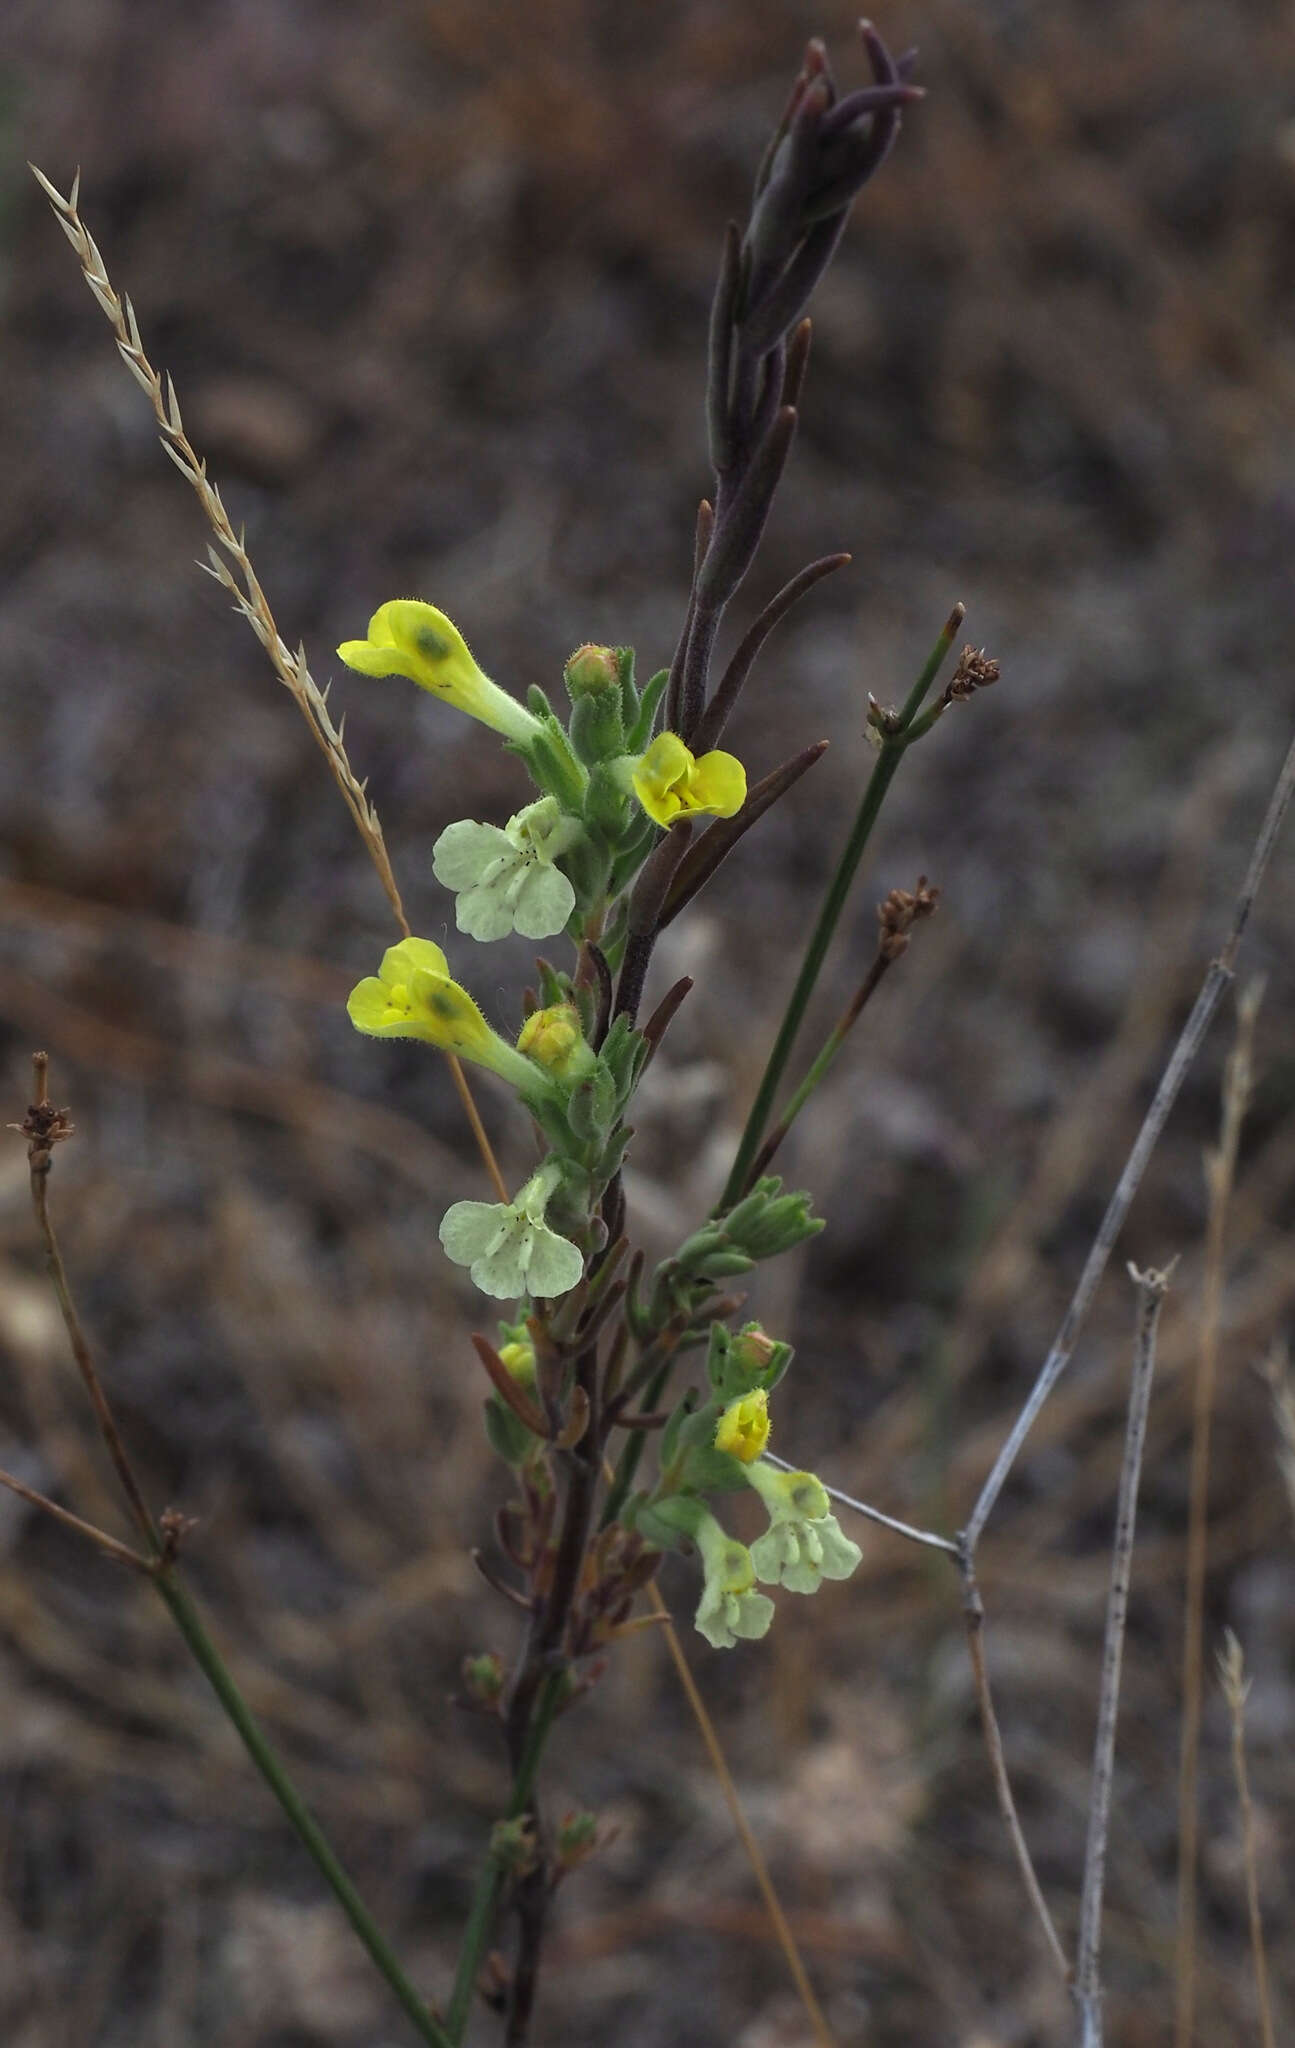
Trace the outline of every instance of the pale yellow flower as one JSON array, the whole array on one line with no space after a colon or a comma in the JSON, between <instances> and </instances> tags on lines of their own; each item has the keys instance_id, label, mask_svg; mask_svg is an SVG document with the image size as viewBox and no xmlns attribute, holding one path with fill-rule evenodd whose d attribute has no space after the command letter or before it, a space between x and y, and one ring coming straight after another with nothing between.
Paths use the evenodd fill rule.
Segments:
<instances>
[{"instance_id":1,"label":"pale yellow flower","mask_svg":"<svg viewBox=\"0 0 1295 2048\"><path fill-rule=\"evenodd\" d=\"M350 668L374 677L402 675L512 740L526 744L541 731L540 723L519 702L499 687L479 668L460 632L442 611L420 600L387 601L371 618L366 639L343 642L336 652Z\"/></svg>"}]
</instances>

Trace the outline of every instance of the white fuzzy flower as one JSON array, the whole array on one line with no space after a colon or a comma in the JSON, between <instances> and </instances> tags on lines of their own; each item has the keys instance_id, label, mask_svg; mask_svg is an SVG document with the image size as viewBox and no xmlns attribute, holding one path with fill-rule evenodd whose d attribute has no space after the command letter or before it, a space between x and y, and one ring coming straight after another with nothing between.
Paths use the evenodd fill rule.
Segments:
<instances>
[{"instance_id":1,"label":"white fuzzy flower","mask_svg":"<svg viewBox=\"0 0 1295 2048\"><path fill-rule=\"evenodd\" d=\"M732 1647L738 1639L759 1639L767 1633L774 1615L774 1602L755 1589L755 1574L751 1555L744 1545L729 1537L714 1516L705 1511L696 1518L695 1539L703 1563L704 1585L694 1624L715 1648Z\"/></svg>"},{"instance_id":2,"label":"white fuzzy flower","mask_svg":"<svg viewBox=\"0 0 1295 2048\"><path fill-rule=\"evenodd\" d=\"M468 1268L474 1284L487 1295L501 1300L527 1296L552 1299L569 1291L582 1277L584 1260L577 1246L550 1229L542 1219L558 1175L549 1167L542 1167L511 1204L464 1201L453 1204L442 1220L439 1237L449 1259Z\"/></svg>"},{"instance_id":3,"label":"white fuzzy flower","mask_svg":"<svg viewBox=\"0 0 1295 2048\"><path fill-rule=\"evenodd\" d=\"M862 1551L841 1529L830 1509L829 1498L820 1481L811 1472L783 1472L761 1459L747 1466L746 1477L764 1501L770 1515L770 1529L750 1547L755 1573L763 1583L781 1583L791 1591L812 1595L824 1579L843 1580L850 1577L861 1561Z\"/></svg>"},{"instance_id":4,"label":"white fuzzy flower","mask_svg":"<svg viewBox=\"0 0 1295 2048\"><path fill-rule=\"evenodd\" d=\"M530 939L541 939L562 932L575 906L575 892L568 877L553 863L580 835L579 823L563 813L555 798L547 795L515 814L504 828L467 820L448 825L434 844L433 870L438 880L457 894L456 919L459 929L483 943L502 938L515 931Z\"/></svg>"}]
</instances>

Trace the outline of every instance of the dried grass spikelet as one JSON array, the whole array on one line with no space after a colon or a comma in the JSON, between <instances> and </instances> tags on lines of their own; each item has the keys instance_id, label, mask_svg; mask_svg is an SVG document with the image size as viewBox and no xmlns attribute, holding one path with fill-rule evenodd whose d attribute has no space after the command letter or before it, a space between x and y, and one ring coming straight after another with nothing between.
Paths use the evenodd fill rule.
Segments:
<instances>
[{"instance_id":1,"label":"dried grass spikelet","mask_svg":"<svg viewBox=\"0 0 1295 2048\"><path fill-rule=\"evenodd\" d=\"M1269 1387L1277 1433L1277 1464L1292 1512L1295 1519L1295 1380L1292 1376L1289 1354L1285 1345L1279 1342L1272 1346L1259 1368Z\"/></svg>"},{"instance_id":2,"label":"dried grass spikelet","mask_svg":"<svg viewBox=\"0 0 1295 2048\"><path fill-rule=\"evenodd\" d=\"M123 362L152 405L162 447L196 494L222 553L209 546L204 569L228 591L267 654L278 676L294 699L325 759L368 851L398 923L406 936L410 931L390 862L379 817L349 762L341 728L333 724L326 699L310 674L302 644L294 652L282 638L239 532L235 533L218 491L186 433L172 380L163 380L146 356L132 302L112 287L101 252L78 213L80 170L66 198L33 163L31 168L77 256L87 284L112 328Z\"/></svg>"}]
</instances>

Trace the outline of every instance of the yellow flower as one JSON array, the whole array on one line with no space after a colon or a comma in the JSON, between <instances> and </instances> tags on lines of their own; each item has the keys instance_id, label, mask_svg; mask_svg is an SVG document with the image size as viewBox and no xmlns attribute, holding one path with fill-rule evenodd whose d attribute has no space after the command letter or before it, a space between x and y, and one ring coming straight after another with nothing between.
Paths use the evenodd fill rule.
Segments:
<instances>
[{"instance_id":1,"label":"yellow flower","mask_svg":"<svg viewBox=\"0 0 1295 2048\"><path fill-rule=\"evenodd\" d=\"M534 1066L490 1028L473 999L449 975L447 958L439 946L425 939L409 938L386 950L377 976L360 981L348 999L348 1014L354 1027L369 1036L416 1038L490 1068L525 1093L533 1093L543 1078Z\"/></svg>"},{"instance_id":2,"label":"yellow flower","mask_svg":"<svg viewBox=\"0 0 1295 2048\"><path fill-rule=\"evenodd\" d=\"M536 1377L536 1356L533 1344L525 1341L513 1340L501 1346L498 1355L511 1377L526 1387L534 1386Z\"/></svg>"},{"instance_id":3,"label":"yellow flower","mask_svg":"<svg viewBox=\"0 0 1295 2048\"><path fill-rule=\"evenodd\" d=\"M523 1024L516 1048L559 1078L571 1080L577 1079L594 1064L594 1055L584 1040L578 1011L573 1004L557 1004L534 1011Z\"/></svg>"},{"instance_id":4,"label":"yellow flower","mask_svg":"<svg viewBox=\"0 0 1295 2048\"><path fill-rule=\"evenodd\" d=\"M351 668L371 676L402 675L514 741L527 743L540 731L539 722L519 703L480 670L457 627L436 607L418 600L392 600L381 606L369 622L367 639L342 642L336 653Z\"/></svg>"},{"instance_id":5,"label":"yellow flower","mask_svg":"<svg viewBox=\"0 0 1295 2048\"><path fill-rule=\"evenodd\" d=\"M647 815L656 823L666 828L681 818L704 814L731 817L744 805L747 790L745 770L737 758L723 751L712 751L697 759L676 733L662 732L632 767L632 788Z\"/></svg>"},{"instance_id":6,"label":"yellow flower","mask_svg":"<svg viewBox=\"0 0 1295 2048\"><path fill-rule=\"evenodd\" d=\"M749 1465L761 1456L768 1442L771 1427L766 1393L760 1388L729 1403L722 1413L716 1430L715 1447Z\"/></svg>"}]
</instances>

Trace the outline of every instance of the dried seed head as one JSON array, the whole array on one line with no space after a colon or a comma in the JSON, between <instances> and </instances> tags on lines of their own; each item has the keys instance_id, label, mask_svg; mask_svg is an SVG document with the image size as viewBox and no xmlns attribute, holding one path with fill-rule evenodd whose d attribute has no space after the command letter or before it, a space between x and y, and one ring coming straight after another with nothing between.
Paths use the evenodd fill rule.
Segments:
<instances>
[{"instance_id":1,"label":"dried seed head","mask_svg":"<svg viewBox=\"0 0 1295 2048\"><path fill-rule=\"evenodd\" d=\"M999 679L1000 665L997 660L988 656L983 648L978 651L967 644L962 651L954 674L944 693L945 703L967 701L977 689L990 686Z\"/></svg>"},{"instance_id":2,"label":"dried seed head","mask_svg":"<svg viewBox=\"0 0 1295 2048\"><path fill-rule=\"evenodd\" d=\"M939 899L939 889L930 886L925 875L919 877L915 890L911 892L894 888L878 906L879 936L879 951L884 959L892 962L908 947L910 930L914 923L933 914Z\"/></svg>"}]
</instances>

